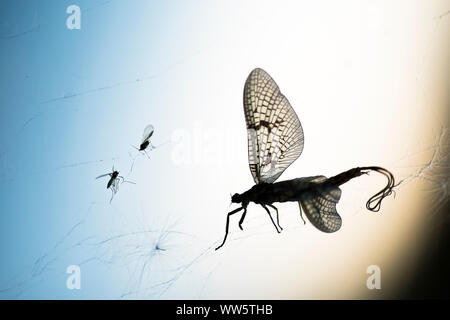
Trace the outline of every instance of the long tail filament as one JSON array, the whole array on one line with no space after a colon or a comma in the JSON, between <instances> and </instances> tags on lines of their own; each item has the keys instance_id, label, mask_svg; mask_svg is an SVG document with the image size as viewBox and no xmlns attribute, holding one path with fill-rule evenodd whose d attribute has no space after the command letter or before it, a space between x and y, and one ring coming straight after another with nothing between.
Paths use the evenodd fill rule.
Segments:
<instances>
[{"instance_id":1,"label":"long tail filament","mask_svg":"<svg viewBox=\"0 0 450 320\"><path fill-rule=\"evenodd\" d=\"M394 196L395 194L394 188L400 184L395 185L395 180L394 176L391 172L381 167L373 166L371 167L366 167L360 168L362 173L366 174L370 171L375 171L384 175L388 180L387 185L380 191L374 195L367 201L366 206L367 209L374 212L378 212L380 209L382 200L386 197L390 195L394 192Z\"/></svg>"}]
</instances>

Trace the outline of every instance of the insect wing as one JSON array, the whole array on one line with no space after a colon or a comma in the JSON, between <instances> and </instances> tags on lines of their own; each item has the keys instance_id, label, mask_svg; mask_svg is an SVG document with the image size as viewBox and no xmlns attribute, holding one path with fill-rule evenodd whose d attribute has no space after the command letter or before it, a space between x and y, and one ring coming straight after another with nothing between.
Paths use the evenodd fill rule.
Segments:
<instances>
[{"instance_id":1,"label":"insect wing","mask_svg":"<svg viewBox=\"0 0 450 320\"><path fill-rule=\"evenodd\" d=\"M248 138L248 159L251 173L256 184L263 182L272 183L299 157L303 150L304 140L303 130L300 122L295 112L286 97L280 92L279 88L275 82L264 70L257 68L251 72L246 81L244 89L244 109Z\"/></svg>"},{"instance_id":2,"label":"insect wing","mask_svg":"<svg viewBox=\"0 0 450 320\"><path fill-rule=\"evenodd\" d=\"M114 193L117 193L119 189L119 179L117 178L113 180L111 186L112 189Z\"/></svg>"},{"instance_id":3,"label":"insect wing","mask_svg":"<svg viewBox=\"0 0 450 320\"><path fill-rule=\"evenodd\" d=\"M109 172L108 174L104 174L99 176L94 179L97 179L102 178L107 176L111 176L111 175Z\"/></svg>"},{"instance_id":4,"label":"insect wing","mask_svg":"<svg viewBox=\"0 0 450 320\"><path fill-rule=\"evenodd\" d=\"M317 187L312 189L312 191L303 193L300 197L300 205L308 219L316 228L324 232L329 233L335 232L341 228L342 220L336 209L336 205L340 199L341 195L341 191L338 187L332 186L317 185ZM317 182L322 182L318 180Z\"/></svg>"},{"instance_id":5,"label":"insect wing","mask_svg":"<svg viewBox=\"0 0 450 320\"><path fill-rule=\"evenodd\" d=\"M145 140L151 139L149 138L153 135L154 129L154 128L151 124L146 127L145 128L143 134L143 138L142 142L147 141Z\"/></svg>"}]
</instances>

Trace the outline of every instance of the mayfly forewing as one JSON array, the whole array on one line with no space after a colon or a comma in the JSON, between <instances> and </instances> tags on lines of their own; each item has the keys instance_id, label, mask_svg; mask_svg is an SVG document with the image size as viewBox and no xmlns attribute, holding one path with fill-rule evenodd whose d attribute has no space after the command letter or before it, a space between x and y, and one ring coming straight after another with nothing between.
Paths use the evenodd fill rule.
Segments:
<instances>
[{"instance_id":1,"label":"mayfly forewing","mask_svg":"<svg viewBox=\"0 0 450 320\"><path fill-rule=\"evenodd\" d=\"M336 209L336 205L340 199L341 195L341 190L337 187L328 185L318 184L316 188L312 188L307 192L302 193L299 200L299 203L309 221L318 229L324 232L329 233L335 232L341 228L342 220ZM317 180L311 182L323 182L323 180L315 179Z\"/></svg>"},{"instance_id":2,"label":"mayfly forewing","mask_svg":"<svg viewBox=\"0 0 450 320\"><path fill-rule=\"evenodd\" d=\"M303 130L300 122L295 112L287 99L280 91L278 86L272 78L264 70L257 68L251 72L246 81L244 89L244 111L247 129L248 143L248 159L251 173L254 179L255 183L265 182L270 183L274 182L284 171L288 167L299 157L303 150L304 140Z\"/></svg>"},{"instance_id":3,"label":"mayfly forewing","mask_svg":"<svg viewBox=\"0 0 450 320\"><path fill-rule=\"evenodd\" d=\"M143 142L150 139L151 136L153 135L154 129L153 125L149 124L151 125L146 126L144 130L143 135L142 142Z\"/></svg>"}]
</instances>

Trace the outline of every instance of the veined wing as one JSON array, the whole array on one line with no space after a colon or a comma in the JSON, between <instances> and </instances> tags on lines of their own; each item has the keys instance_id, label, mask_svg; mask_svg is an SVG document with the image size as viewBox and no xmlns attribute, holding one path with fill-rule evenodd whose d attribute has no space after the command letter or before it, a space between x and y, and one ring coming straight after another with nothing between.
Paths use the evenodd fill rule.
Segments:
<instances>
[{"instance_id":1,"label":"veined wing","mask_svg":"<svg viewBox=\"0 0 450 320\"><path fill-rule=\"evenodd\" d=\"M284 171L288 167L299 157L303 150L304 140L303 130L300 122L295 112L286 97L280 92L279 88L275 82L264 70L257 68L251 72L246 81L244 89L244 110L247 128L248 140L248 157L250 170L254 179L255 183L265 182L270 183L274 182Z\"/></svg>"},{"instance_id":2,"label":"veined wing","mask_svg":"<svg viewBox=\"0 0 450 320\"><path fill-rule=\"evenodd\" d=\"M150 138L152 135L154 131L154 128L151 124L147 126L144 130L143 134L143 138L142 142L144 142L146 140L150 139Z\"/></svg>"},{"instance_id":3,"label":"veined wing","mask_svg":"<svg viewBox=\"0 0 450 320\"><path fill-rule=\"evenodd\" d=\"M335 232L341 228L342 220L336 209L336 205L340 199L341 195L341 191L338 187L318 185L313 191L303 193L300 197L300 205L308 219L316 228L324 232L329 233ZM313 182L322 182L327 179L324 176L323 178L314 180Z\"/></svg>"}]
</instances>

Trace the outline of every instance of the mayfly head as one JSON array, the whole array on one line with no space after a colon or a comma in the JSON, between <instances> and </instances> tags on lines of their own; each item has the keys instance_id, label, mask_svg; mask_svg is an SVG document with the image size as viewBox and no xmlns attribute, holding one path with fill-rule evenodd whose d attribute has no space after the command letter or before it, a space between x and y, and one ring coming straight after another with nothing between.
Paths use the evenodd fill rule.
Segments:
<instances>
[{"instance_id":1,"label":"mayfly head","mask_svg":"<svg viewBox=\"0 0 450 320\"><path fill-rule=\"evenodd\" d=\"M240 194L236 193L233 196L232 194L231 201L233 203L241 203L242 201L242 196Z\"/></svg>"}]
</instances>

